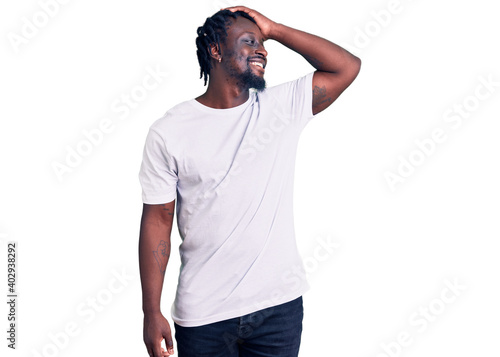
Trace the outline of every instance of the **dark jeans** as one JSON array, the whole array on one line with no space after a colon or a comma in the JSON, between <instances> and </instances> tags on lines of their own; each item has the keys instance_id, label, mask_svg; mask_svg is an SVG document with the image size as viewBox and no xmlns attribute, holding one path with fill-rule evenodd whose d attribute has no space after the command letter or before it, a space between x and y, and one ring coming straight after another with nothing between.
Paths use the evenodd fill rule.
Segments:
<instances>
[{"instance_id":1,"label":"dark jeans","mask_svg":"<svg viewBox=\"0 0 500 357\"><path fill-rule=\"evenodd\" d=\"M179 357L201 357L205 356L216 357L294 357L298 356L301 338L303 314L303 305L302 296L289 302L261 310L242 316L201 326L191 327L183 327L174 323L178 354Z\"/></svg>"}]
</instances>

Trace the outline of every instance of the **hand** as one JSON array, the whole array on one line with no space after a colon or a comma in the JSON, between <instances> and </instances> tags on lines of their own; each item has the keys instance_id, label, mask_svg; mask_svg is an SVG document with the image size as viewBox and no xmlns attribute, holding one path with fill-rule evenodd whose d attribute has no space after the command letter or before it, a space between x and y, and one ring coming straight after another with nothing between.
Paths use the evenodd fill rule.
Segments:
<instances>
[{"instance_id":1,"label":"hand","mask_svg":"<svg viewBox=\"0 0 500 357\"><path fill-rule=\"evenodd\" d=\"M174 354L173 343L171 335L171 331L169 323L161 313L154 314L145 314L144 319L144 325L143 336L149 356L156 357L162 357ZM167 351L161 347L161 343L164 338L167 349Z\"/></svg>"},{"instance_id":2,"label":"hand","mask_svg":"<svg viewBox=\"0 0 500 357\"><path fill-rule=\"evenodd\" d=\"M233 7L228 7L220 10L229 10L233 12L238 11L242 11L246 13L252 17L255 21L258 27L259 27L264 38L264 40L271 39L273 38L273 32L278 24L256 11L251 9L244 6L235 6Z\"/></svg>"}]
</instances>

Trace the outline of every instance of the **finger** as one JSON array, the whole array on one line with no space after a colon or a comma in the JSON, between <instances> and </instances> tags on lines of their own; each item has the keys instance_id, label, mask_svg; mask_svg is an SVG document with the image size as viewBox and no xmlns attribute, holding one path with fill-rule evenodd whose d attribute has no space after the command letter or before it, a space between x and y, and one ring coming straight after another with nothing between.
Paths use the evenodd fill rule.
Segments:
<instances>
[{"instance_id":1,"label":"finger","mask_svg":"<svg viewBox=\"0 0 500 357\"><path fill-rule=\"evenodd\" d=\"M151 356L156 357L161 357L162 355L162 353L161 340L153 346L153 350L154 354Z\"/></svg>"},{"instance_id":2,"label":"finger","mask_svg":"<svg viewBox=\"0 0 500 357\"><path fill-rule=\"evenodd\" d=\"M173 354L174 354L173 348L168 350L165 350L163 347L161 350L161 355L162 357L165 356L169 356Z\"/></svg>"},{"instance_id":3,"label":"finger","mask_svg":"<svg viewBox=\"0 0 500 357\"><path fill-rule=\"evenodd\" d=\"M161 350L161 356L169 356L170 354L168 351L163 348Z\"/></svg>"},{"instance_id":4,"label":"finger","mask_svg":"<svg viewBox=\"0 0 500 357\"><path fill-rule=\"evenodd\" d=\"M147 349L148 355L153 357L154 355L152 348L149 346L147 346Z\"/></svg>"},{"instance_id":5,"label":"finger","mask_svg":"<svg viewBox=\"0 0 500 357\"><path fill-rule=\"evenodd\" d=\"M246 11L248 8L241 6L234 6L232 7L223 8L220 10L228 10L232 12L239 11L243 11L248 12Z\"/></svg>"},{"instance_id":6,"label":"finger","mask_svg":"<svg viewBox=\"0 0 500 357\"><path fill-rule=\"evenodd\" d=\"M163 336L165 340L165 344L167 349L168 354L174 354L173 342L170 331Z\"/></svg>"}]
</instances>

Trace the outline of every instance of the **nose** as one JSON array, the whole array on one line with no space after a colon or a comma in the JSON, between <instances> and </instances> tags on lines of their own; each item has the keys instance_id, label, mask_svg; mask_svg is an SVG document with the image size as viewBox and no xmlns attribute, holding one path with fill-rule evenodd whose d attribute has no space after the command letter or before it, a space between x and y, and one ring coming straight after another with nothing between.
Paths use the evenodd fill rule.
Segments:
<instances>
[{"instance_id":1,"label":"nose","mask_svg":"<svg viewBox=\"0 0 500 357\"><path fill-rule=\"evenodd\" d=\"M256 50L256 53L260 54L265 58L267 57L268 53L265 48L263 44L259 43L259 44Z\"/></svg>"}]
</instances>

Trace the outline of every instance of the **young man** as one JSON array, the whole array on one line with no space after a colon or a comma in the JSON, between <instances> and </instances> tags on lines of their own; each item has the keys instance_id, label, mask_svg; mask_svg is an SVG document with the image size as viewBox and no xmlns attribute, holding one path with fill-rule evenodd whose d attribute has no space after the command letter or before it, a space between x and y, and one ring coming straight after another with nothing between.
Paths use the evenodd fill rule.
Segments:
<instances>
[{"instance_id":1,"label":"young man","mask_svg":"<svg viewBox=\"0 0 500 357\"><path fill-rule=\"evenodd\" d=\"M160 300L164 276L170 252L170 238L176 198L177 221L182 243L180 247L181 266L175 299L171 310L179 356L298 356L303 318L302 295L309 288L295 240L293 216L293 181L296 146L301 132L310 119L333 103L358 75L361 60L333 43L317 36L276 23L254 10L241 6L235 6L219 11L198 28L197 53L207 89L201 96L176 105L151 126L146 141L140 175L144 202L139 241L139 254L143 299L144 323L144 340L149 354L156 357L174 354L170 325L160 310ZM266 89L264 77L267 60L264 42L270 39L277 41L303 56L316 70L296 80ZM160 348L164 338L168 350Z\"/></svg>"}]
</instances>

